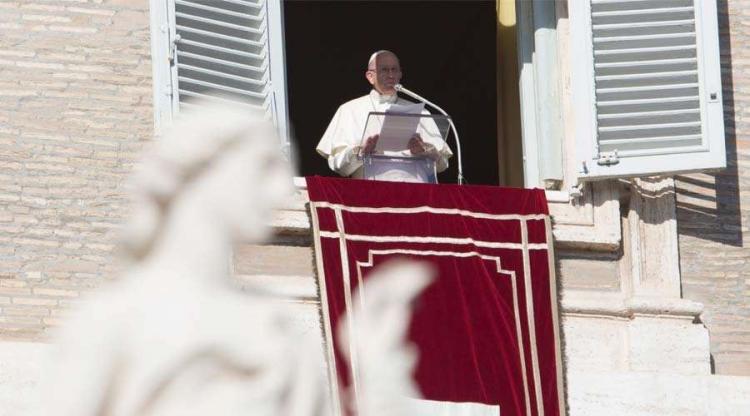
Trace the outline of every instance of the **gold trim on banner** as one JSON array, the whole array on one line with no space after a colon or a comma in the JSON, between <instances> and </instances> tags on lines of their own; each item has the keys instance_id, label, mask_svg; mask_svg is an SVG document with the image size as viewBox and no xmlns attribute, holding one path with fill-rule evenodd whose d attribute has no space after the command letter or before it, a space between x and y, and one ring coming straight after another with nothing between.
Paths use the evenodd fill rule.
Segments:
<instances>
[{"instance_id":1,"label":"gold trim on banner","mask_svg":"<svg viewBox=\"0 0 750 416\"><path fill-rule=\"evenodd\" d=\"M380 236L370 235L348 234L344 238L349 241L386 242L426 243L465 245L472 245L477 247L520 250L524 248L523 244L506 242L491 242L469 238L437 237L411 236ZM338 239L342 237L339 232L321 231L319 235L323 238L327 238ZM547 250L547 243L540 243L538 244L527 244L526 247L530 250Z\"/></svg>"},{"instance_id":2,"label":"gold trim on banner","mask_svg":"<svg viewBox=\"0 0 750 416\"><path fill-rule=\"evenodd\" d=\"M359 378L358 349L359 341L356 333L353 329L356 327L354 310L351 297L351 279L349 267L348 250L345 235L345 230L342 213L340 209L334 209L335 217L340 236L339 241L339 247L342 271L342 275L345 288L344 293L345 307L347 311L347 318L349 337L349 348L350 364L352 375L353 397L353 408L358 409L359 387L360 382Z\"/></svg>"},{"instance_id":3,"label":"gold trim on banner","mask_svg":"<svg viewBox=\"0 0 750 416\"><path fill-rule=\"evenodd\" d=\"M532 363L532 371L533 375L538 415L543 416L544 412L543 395L541 389L540 374L536 341L536 335L534 315L533 291L530 272L531 272L528 244L528 231L526 221L521 220L521 230L522 244L525 248L522 250L523 256L524 280L525 284L527 317L529 332Z\"/></svg>"},{"instance_id":4,"label":"gold trim on banner","mask_svg":"<svg viewBox=\"0 0 750 416\"><path fill-rule=\"evenodd\" d=\"M322 257L321 237L319 233L319 221L317 213L317 204L311 201L309 205L313 235L313 240L315 247L315 253L317 273L317 278L320 289L321 312L323 315L323 320L322 324L325 335L326 358L328 363L329 381L331 384L331 404L334 416L342 416L340 397L339 393L338 374L336 366L334 350L334 339L328 307L326 280L325 270Z\"/></svg>"},{"instance_id":5,"label":"gold trim on banner","mask_svg":"<svg viewBox=\"0 0 750 416\"><path fill-rule=\"evenodd\" d=\"M515 214L491 214L475 212L456 208L438 208L427 206L396 208L398 207L380 207L376 208L368 207L348 206L340 204L325 202L316 202L317 206L322 208L339 209L343 211L357 213L379 213L402 214L425 213L456 215L480 219L503 220L542 220L547 217L545 214L531 214L527 215Z\"/></svg>"}]
</instances>

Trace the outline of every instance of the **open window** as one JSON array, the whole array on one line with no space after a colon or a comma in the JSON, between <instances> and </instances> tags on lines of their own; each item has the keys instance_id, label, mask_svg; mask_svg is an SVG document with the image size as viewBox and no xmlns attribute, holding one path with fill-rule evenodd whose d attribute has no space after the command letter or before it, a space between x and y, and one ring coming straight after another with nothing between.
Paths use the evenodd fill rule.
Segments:
<instances>
[{"instance_id":1,"label":"open window","mask_svg":"<svg viewBox=\"0 0 750 416\"><path fill-rule=\"evenodd\" d=\"M571 72L572 98L575 113L576 169L581 180L611 177L628 177L693 171L726 167L716 2L712 0L582 0L568 2L571 32L571 56L576 58Z\"/></svg>"},{"instance_id":2,"label":"open window","mask_svg":"<svg viewBox=\"0 0 750 416\"><path fill-rule=\"evenodd\" d=\"M239 0L151 0L151 25L154 78L155 122L157 131L183 108L190 107L192 99L211 96L218 92L239 105L263 109L275 121L286 146L294 139L302 174L333 174L314 149L339 104L370 91L364 76L365 61L373 51L384 48L393 49L401 55L408 74L407 85L444 106L452 116L465 139L464 148L465 175L473 183L496 184L497 180L495 58L495 1L487 0L465 3L434 0L428 2ZM394 30L376 30L360 23L384 12L386 7ZM442 182L455 182L455 167L443 174Z\"/></svg>"}]
</instances>

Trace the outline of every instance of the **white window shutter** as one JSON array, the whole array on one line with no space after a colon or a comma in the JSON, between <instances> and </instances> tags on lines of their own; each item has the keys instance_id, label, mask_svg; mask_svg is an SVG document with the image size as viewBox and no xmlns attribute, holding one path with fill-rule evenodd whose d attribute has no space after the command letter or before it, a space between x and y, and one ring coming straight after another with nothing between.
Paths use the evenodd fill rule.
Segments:
<instances>
[{"instance_id":1,"label":"white window shutter","mask_svg":"<svg viewBox=\"0 0 750 416\"><path fill-rule=\"evenodd\" d=\"M569 2L573 71L571 78L576 130L576 161L580 179L643 176L721 168L726 166L716 0L581 0Z\"/></svg>"},{"instance_id":2,"label":"white window shutter","mask_svg":"<svg viewBox=\"0 0 750 416\"><path fill-rule=\"evenodd\" d=\"M286 137L286 121L285 78L281 29L280 0L170 0L173 47L171 52L172 64L173 107L175 111L193 105L195 97L210 100L228 100L238 105L265 111L268 117L274 120ZM272 70L272 62L277 68Z\"/></svg>"}]
</instances>

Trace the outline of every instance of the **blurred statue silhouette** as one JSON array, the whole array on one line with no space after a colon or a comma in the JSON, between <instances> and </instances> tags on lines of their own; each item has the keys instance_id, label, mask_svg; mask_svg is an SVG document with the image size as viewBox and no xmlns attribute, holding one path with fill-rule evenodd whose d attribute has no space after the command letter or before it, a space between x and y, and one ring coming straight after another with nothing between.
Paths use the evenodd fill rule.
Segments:
<instances>
[{"instance_id":1,"label":"blurred statue silhouette","mask_svg":"<svg viewBox=\"0 0 750 416\"><path fill-rule=\"evenodd\" d=\"M350 317L346 316L339 327L339 343L346 360L351 362L348 345L353 345L356 352L359 390L345 392L345 405L349 408L356 408L358 416L411 416L424 415L424 405L417 401L421 396L412 378L412 373L417 362L418 355L415 347L405 342L411 315L411 303L431 281L434 271L427 263L402 260L391 260L376 269L365 282L363 290L366 294L362 303L355 302L354 312L356 323L351 333L347 330ZM360 299L360 293L356 292L353 299Z\"/></svg>"},{"instance_id":2,"label":"blurred statue silhouette","mask_svg":"<svg viewBox=\"0 0 750 416\"><path fill-rule=\"evenodd\" d=\"M63 327L54 367L49 376L49 390L43 393L43 414L67 416L198 415L295 415L314 416L330 414L328 389L316 344L323 340L292 329L290 312L279 302L260 293L240 293L230 281L231 248L238 242L262 242L270 236L272 213L293 193L292 170L282 155L274 128L260 115L228 106L202 105L197 113L184 112L171 131L156 142L131 179L134 206L132 218L123 231L123 248L130 262L123 276L91 296ZM367 408L379 408L397 385L401 393L412 392L410 375L415 355L406 347L400 350L407 323L392 325L388 321L407 322L409 302L426 283L428 271L421 266L403 265L394 267L367 287L371 317L363 310L363 326L356 331L360 340L373 335L379 337L361 353L365 386L370 390L383 393L381 398L362 401ZM361 411L361 415L404 415L396 405L391 412ZM393 282L408 273L411 285ZM405 377L404 381L393 383L390 377Z\"/></svg>"},{"instance_id":3,"label":"blurred statue silhouette","mask_svg":"<svg viewBox=\"0 0 750 416\"><path fill-rule=\"evenodd\" d=\"M293 191L291 168L284 159L273 127L258 114L238 111L235 106L203 106L197 113L186 113L143 161L132 180L134 212L124 231L124 248L133 261L124 277L92 298L65 328L60 344L56 380L46 400L49 414L78 416L95 415L230 415L251 413L261 415L319 415L324 391L304 390L318 386L319 363L296 351L304 346L304 339L290 344L289 318L279 306L262 297L240 293L232 286L229 270L232 246L237 242L260 242L271 234L270 224L273 212Z\"/></svg>"}]
</instances>

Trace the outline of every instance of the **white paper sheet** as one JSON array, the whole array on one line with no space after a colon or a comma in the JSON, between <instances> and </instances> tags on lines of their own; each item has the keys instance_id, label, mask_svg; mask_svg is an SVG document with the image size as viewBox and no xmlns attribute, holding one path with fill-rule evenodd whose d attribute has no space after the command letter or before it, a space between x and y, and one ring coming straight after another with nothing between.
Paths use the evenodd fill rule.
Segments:
<instances>
[{"instance_id":1,"label":"white paper sheet","mask_svg":"<svg viewBox=\"0 0 750 416\"><path fill-rule=\"evenodd\" d=\"M409 117L399 116L396 114L421 114L424 109L424 103L416 103L418 104L401 105L395 104L390 106L386 111L380 133L380 137L375 150L379 153L386 152L399 152L408 148L408 143L417 131L420 119L420 117Z\"/></svg>"}]
</instances>

